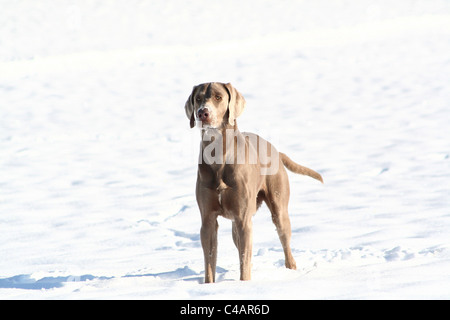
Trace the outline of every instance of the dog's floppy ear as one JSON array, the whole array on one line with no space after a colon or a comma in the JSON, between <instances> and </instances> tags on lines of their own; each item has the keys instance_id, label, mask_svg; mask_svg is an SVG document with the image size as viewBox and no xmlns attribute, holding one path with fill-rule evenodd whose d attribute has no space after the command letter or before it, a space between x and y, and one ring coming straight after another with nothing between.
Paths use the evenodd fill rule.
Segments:
<instances>
[{"instance_id":1,"label":"dog's floppy ear","mask_svg":"<svg viewBox=\"0 0 450 320\"><path fill-rule=\"evenodd\" d=\"M195 125L194 108L194 103L193 101L194 97L194 93L196 89L196 86L194 86L194 87L191 94L185 104L185 111L188 118L189 120L190 118L190 126L192 129Z\"/></svg>"},{"instance_id":2,"label":"dog's floppy ear","mask_svg":"<svg viewBox=\"0 0 450 320\"><path fill-rule=\"evenodd\" d=\"M241 114L245 107L246 102L243 96L229 83L223 85L225 86L225 87L228 92L229 96L229 102L228 106L229 112L229 124L234 126L235 120Z\"/></svg>"}]
</instances>

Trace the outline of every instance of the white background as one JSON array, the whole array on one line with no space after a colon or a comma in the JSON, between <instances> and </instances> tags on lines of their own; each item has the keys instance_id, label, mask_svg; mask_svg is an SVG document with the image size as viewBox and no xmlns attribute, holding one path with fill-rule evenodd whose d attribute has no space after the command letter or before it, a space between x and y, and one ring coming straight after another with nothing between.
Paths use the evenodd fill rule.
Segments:
<instances>
[{"instance_id":1,"label":"white background","mask_svg":"<svg viewBox=\"0 0 450 320\"><path fill-rule=\"evenodd\" d=\"M450 87L450 2L444 1L116 1L22 1L2 1L0 17L0 298L67 299L141 298L150 299L437 299L450 299ZM240 283L238 255L231 238L231 222L220 218L217 283L209 286L203 283L203 255L199 238L200 218L194 195L199 136L198 129L190 129L183 107L194 85L210 81L231 82L245 97L248 105L238 120L240 130L258 133L296 161L323 174L325 185L307 177L290 174L291 188L290 214L292 226L292 249L299 270L285 270L283 252L267 208L263 206L254 217L253 280Z\"/></svg>"}]
</instances>

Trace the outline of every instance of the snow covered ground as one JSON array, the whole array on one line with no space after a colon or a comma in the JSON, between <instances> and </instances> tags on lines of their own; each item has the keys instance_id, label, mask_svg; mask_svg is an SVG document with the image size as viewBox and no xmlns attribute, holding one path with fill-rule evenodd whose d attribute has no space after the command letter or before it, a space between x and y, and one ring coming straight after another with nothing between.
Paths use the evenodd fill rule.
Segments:
<instances>
[{"instance_id":1,"label":"snow covered ground","mask_svg":"<svg viewBox=\"0 0 450 320\"><path fill-rule=\"evenodd\" d=\"M401 298L450 299L450 2L437 0L425 1L292 1L168 1L3 1L0 19L0 299L397 299ZM285 270L282 249L267 208L263 206L254 217L253 280L240 283L238 256L231 237L231 222L220 218L217 284L203 285L203 257L199 237L200 220L194 194L199 135L197 129L190 129L183 107L193 85L210 81L231 82L247 99L247 107L238 121L240 129L261 134L293 159L322 173L325 185L306 177L290 174L291 188L290 214L292 225L292 249L299 270Z\"/></svg>"}]
</instances>

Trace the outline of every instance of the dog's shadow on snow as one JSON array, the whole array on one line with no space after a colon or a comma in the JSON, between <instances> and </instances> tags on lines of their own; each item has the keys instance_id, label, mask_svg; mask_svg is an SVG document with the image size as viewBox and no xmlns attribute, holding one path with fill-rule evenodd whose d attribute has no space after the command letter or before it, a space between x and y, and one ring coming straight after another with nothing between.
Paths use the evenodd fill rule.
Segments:
<instances>
[{"instance_id":1,"label":"dog's shadow on snow","mask_svg":"<svg viewBox=\"0 0 450 320\"><path fill-rule=\"evenodd\" d=\"M22 289L37 290L58 288L63 287L65 283L74 282L82 282L96 280L107 280L116 278L118 277L96 276L88 274L80 276L69 276L47 277L36 279L27 273L6 278L0 279L0 289L5 289L9 288L14 289ZM186 281L190 281L200 283L204 283L204 272L198 273L186 266L172 271L156 273L129 275L122 276L118 278L149 277L154 277L167 280ZM217 266L217 276L218 282L223 281L227 281L224 277L228 270Z\"/></svg>"},{"instance_id":2,"label":"dog's shadow on snow","mask_svg":"<svg viewBox=\"0 0 450 320\"><path fill-rule=\"evenodd\" d=\"M0 279L0 288L30 289L34 290L49 289L62 287L64 283L73 282L79 282L97 279L102 280L112 279L114 277L98 277L91 275L74 276L54 277L45 277L37 280L33 278L27 274L13 276L8 278Z\"/></svg>"},{"instance_id":3,"label":"dog's shadow on snow","mask_svg":"<svg viewBox=\"0 0 450 320\"><path fill-rule=\"evenodd\" d=\"M187 265L186 267L175 269L177 270L167 272L132 275L123 276L123 278L132 277L157 277L161 279L174 280L190 281L194 282L203 283L204 281L204 273L203 271L199 273L191 269ZM224 277L228 270L218 266L216 267L217 279L218 282L223 281L228 281Z\"/></svg>"}]
</instances>

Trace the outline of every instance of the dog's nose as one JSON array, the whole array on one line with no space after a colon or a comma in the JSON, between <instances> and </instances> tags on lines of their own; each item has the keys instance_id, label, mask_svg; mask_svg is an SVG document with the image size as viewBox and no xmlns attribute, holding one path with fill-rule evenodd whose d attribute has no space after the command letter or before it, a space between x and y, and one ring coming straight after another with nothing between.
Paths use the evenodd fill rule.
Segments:
<instances>
[{"instance_id":1,"label":"dog's nose","mask_svg":"<svg viewBox=\"0 0 450 320\"><path fill-rule=\"evenodd\" d=\"M207 108L203 108L199 110L198 111L198 116L199 120L204 121L209 121L210 119L210 113L208 109Z\"/></svg>"}]
</instances>

